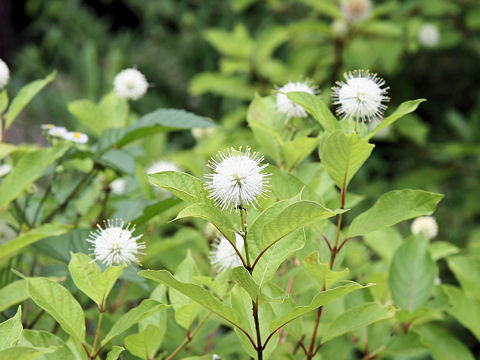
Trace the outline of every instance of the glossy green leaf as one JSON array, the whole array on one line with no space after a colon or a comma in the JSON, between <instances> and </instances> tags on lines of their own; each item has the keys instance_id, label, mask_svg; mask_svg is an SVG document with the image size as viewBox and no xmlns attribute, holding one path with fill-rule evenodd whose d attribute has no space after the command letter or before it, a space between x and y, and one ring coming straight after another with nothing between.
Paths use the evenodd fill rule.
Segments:
<instances>
[{"instance_id":1,"label":"glossy green leaf","mask_svg":"<svg viewBox=\"0 0 480 360\"><path fill-rule=\"evenodd\" d=\"M390 125L404 116L416 110L420 103L426 101L426 99L418 99L404 102L396 109L394 113L382 120L382 122L373 130L367 134L364 138L368 140L372 138L376 134L383 129Z\"/></svg>"},{"instance_id":2,"label":"glossy green leaf","mask_svg":"<svg viewBox=\"0 0 480 360\"><path fill-rule=\"evenodd\" d=\"M393 258L390 268L388 283L392 296L395 305L400 308L412 312L426 304L434 288L434 280L438 273L437 267L427 250L428 242L422 238L410 238L401 246L397 250Z\"/></svg>"},{"instance_id":3,"label":"glossy green leaf","mask_svg":"<svg viewBox=\"0 0 480 360\"><path fill-rule=\"evenodd\" d=\"M286 94L290 100L303 107L308 113L312 115L315 120L317 120L320 124L326 131L333 132L340 129L340 126L336 118L329 109L327 105L318 97L312 94L304 92L289 92Z\"/></svg>"},{"instance_id":4,"label":"glossy green leaf","mask_svg":"<svg viewBox=\"0 0 480 360\"><path fill-rule=\"evenodd\" d=\"M244 59L248 59L253 48L253 41L250 36L246 27L242 23L237 23L231 33L222 29L212 29L206 30L203 34L206 40L220 52L225 55Z\"/></svg>"},{"instance_id":5,"label":"glossy green leaf","mask_svg":"<svg viewBox=\"0 0 480 360\"><path fill-rule=\"evenodd\" d=\"M347 187L353 177L370 155L374 147L374 145L367 142L355 133L346 135L341 131L335 131L326 138L323 144L322 150L320 155L323 165L332 179L339 188Z\"/></svg>"},{"instance_id":6,"label":"glossy green leaf","mask_svg":"<svg viewBox=\"0 0 480 360\"><path fill-rule=\"evenodd\" d=\"M379 321L391 318L395 315L395 310L393 306L386 306L376 303L365 303L349 309L342 314L331 323L326 333L322 338L322 344L336 337L355 330L362 328Z\"/></svg>"},{"instance_id":7,"label":"glossy green leaf","mask_svg":"<svg viewBox=\"0 0 480 360\"><path fill-rule=\"evenodd\" d=\"M36 359L40 357L49 351L53 351L54 350L40 349L36 349L29 347L23 347L17 346L0 351L0 359L5 360L31 360Z\"/></svg>"},{"instance_id":8,"label":"glossy green leaf","mask_svg":"<svg viewBox=\"0 0 480 360\"><path fill-rule=\"evenodd\" d=\"M475 254L469 254L463 255L454 256L447 258L447 262L449 267L453 272L455 276L460 283L464 291L475 298L480 302L480 256Z\"/></svg>"},{"instance_id":9,"label":"glossy green leaf","mask_svg":"<svg viewBox=\"0 0 480 360\"><path fill-rule=\"evenodd\" d=\"M160 345L159 340L159 336L162 330L157 327L152 325L148 325L145 329L136 334L130 335L125 338L125 345L128 351L134 355L138 357L143 358L152 359Z\"/></svg>"},{"instance_id":10,"label":"glossy green leaf","mask_svg":"<svg viewBox=\"0 0 480 360\"><path fill-rule=\"evenodd\" d=\"M35 303L49 314L58 322L62 329L76 340L82 344L85 340L85 319L83 310L81 306L68 290L61 285L50 279L37 277L35 278L26 278L27 282L27 290L30 296Z\"/></svg>"},{"instance_id":11,"label":"glossy green leaf","mask_svg":"<svg viewBox=\"0 0 480 360\"><path fill-rule=\"evenodd\" d=\"M270 331L274 331L283 326L289 322L310 312L324 305L333 300L349 293L356 290L367 287L354 282L348 281L343 285L324 291L319 292L313 299L309 305L296 307L287 313L281 316L275 320L270 324Z\"/></svg>"},{"instance_id":12,"label":"glossy green leaf","mask_svg":"<svg viewBox=\"0 0 480 360\"><path fill-rule=\"evenodd\" d=\"M22 279L23 280L18 280L11 283L5 286L0 289L0 311L3 311L14 305L24 301L29 297L26 287L27 287L26 281Z\"/></svg>"},{"instance_id":13,"label":"glossy green leaf","mask_svg":"<svg viewBox=\"0 0 480 360\"><path fill-rule=\"evenodd\" d=\"M29 152L23 155L15 165L12 170L2 181L0 185L0 209L4 208L10 202L19 196L25 188L41 177L45 169L52 163L66 152L69 147L69 144L60 144L52 147Z\"/></svg>"},{"instance_id":14,"label":"glossy green leaf","mask_svg":"<svg viewBox=\"0 0 480 360\"><path fill-rule=\"evenodd\" d=\"M232 269L231 274L233 280L241 287L247 292L253 301L259 301L260 303L267 302L280 301L284 299L282 298L274 299L264 294L261 289L260 285L255 282L248 270L240 266Z\"/></svg>"},{"instance_id":15,"label":"glossy green leaf","mask_svg":"<svg viewBox=\"0 0 480 360\"><path fill-rule=\"evenodd\" d=\"M23 328L22 323L22 313L21 306L19 306L15 315L11 318L1 323L0 324L0 350L3 350L12 347L16 345L22 333Z\"/></svg>"},{"instance_id":16,"label":"glossy green leaf","mask_svg":"<svg viewBox=\"0 0 480 360\"><path fill-rule=\"evenodd\" d=\"M443 194L434 193L418 190L404 189L406 190L396 190L383 194L371 208L356 217L352 222L348 231L348 237L364 235L402 221L423 215L429 215L433 213L439 201L443 198Z\"/></svg>"},{"instance_id":17,"label":"glossy green leaf","mask_svg":"<svg viewBox=\"0 0 480 360\"><path fill-rule=\"evenodd\" d=\"M22 333L22 336L20 340L19 345L24 346L29 346L34 347L38 349L43 349L55 347L58 349L50 349L54 351L44 354L44 359L47 360L70 359L74 359L75 357L71 350L65 342L59 337L50 332L46 331L42 331L25 329Z\"/></svg>"},{"instance_id":18,"label":"glossy green leaf","mask_svg":"<svg viewBox=\"0 0 480 360\"><path fill-rule=\"evenodd\" d=\"M316 137L297 136L293 141L284 142L282 146L282 150L284 155L285 161L285 165L287 169L292 169L310 155L315 149L319 145L320 139Z\"/></svg>"},{"instance_id":19,"label":"glossy green leaf","mask_svg":"<svg viewBox=\"0 0 480 360\"><path fill-rule=\"evenodd\" d=\"M100 268L88 255L81 253L71 253L71 259L68 268L74 282L76 286L100 307L104 308L106 300L116 281L123 271L123 267L117 266L109 266L103 273Z\"/></svg>"},{"instance_id":20,"label":"glossy green leaf","mask_svg":"<svg viewBox=\"0 0 480 360\"><path fill-rule=\"evenodd\" d=\"M112 348L108 353L106 359L107 360L117 360L122 352L125 350L123 347L117 346L112 346Z\"/></svg>"},{"instance_id":21,"label":"glossy green leaf","mask_svg":"<svg viewBox=\"0 0 480 360\"><path fill-rule=\"evenodd\" d=\"M71 227L68 225L57 223L51 223L42 225L21 235L15 239L8 242L4 244L0 245L0 264L6 260L17 253L24 248L40 240L48 237L60 235L66 233Z\"/></svg>"},{"instance_id":22,"label":"glossy green leaf","mask_svg":"<svg viewBox=\"0 0 480 360\"><path fill-rule=\"evenodd\" d=\"M382 352L382 354L393 355L414 356L419 354L425 352L426 348L421 342L419 335L411 331L406 334L401 333L394 336L391 339L387 344L385 349Z\"/></svg>"},{"instance_id":23,"label":"glossy green leaf","mask_svg":"<svg viewBox=\"0 0 480 360\"><path fill-rule=\"evenodd\" d=\"M7 111L5 115L5 131L10 126L19 114L28 104L33 98L36 95L48 84L53 81L56 75L56 70L44 78L40 80L36 80L22 87L15 97L13 98Z\"/></svg>"},{"instance_id":24,"label":"glossy green leaf","mask_svg":"<svg viewBox=\"0 0 480 360\"><path fill-rule=\"evenodd\" d=\"M143 319L157 312L157 311L161 311L169 307L169 306L152 299L146 299L141 302L138 306L132 309L123 315L114 323L105 337L102 341L102 346L107 343L116 336L119 335Z\"/></svg>"},{"instance_id":25,"label":"glossy green leaf","mask_svg":"<svg viewBox=\"0 0 480 360\"><path fill-rule=\"evenodd\" d=\"M312 274L321 286L327 289L333 284L337 281L342 279L346 277L349 273L349 269L347 268L341 271L335 271L331 270L329 264L321 262L319 252L312 252L303 260L303 264L306 269Z\"/></svg>"},{"instance_id":26,"label":"glossy green leaf","mask_svg":"<svg viewBox=\"0 0 480 360\"><path fill-rule=\"evenodd\" d=\"M172 171L167 171L149 175L148 176L148 181L155 185L167 190L171 192L181 199L189 203L194 203L199 201L203 198L205 198L205 191L203 182L199 179L191 175L182 172Z\"/></svg>"},{"instance_id":27,"label":"glossy green leaf","mask_svg":"<svg viewBox=\"0 0 480 360\"><path fill-rule=\"evenodd\" d=\"M429 251L433 260L436 261L452 255L457 254L460 250L458 247L453 244L449 242L443 241L433 241L429 246Z\"/></svg>"}]
</instances>

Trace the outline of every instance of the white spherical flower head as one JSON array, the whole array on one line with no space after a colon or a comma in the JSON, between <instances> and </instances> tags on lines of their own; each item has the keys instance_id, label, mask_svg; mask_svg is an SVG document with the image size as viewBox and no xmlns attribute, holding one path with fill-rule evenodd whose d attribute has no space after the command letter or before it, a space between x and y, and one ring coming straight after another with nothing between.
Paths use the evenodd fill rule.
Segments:
<instances>
[{"instance_id":1,"label":"white spherical flower head","mask_svg":"<svg viewBox=\"0 0 480 360\"><path fill-rule=\"evenodd\" d=\"M84 144L88 142L88 137L86 134L78 132L68 132L62 137L66 140L67 140L71 141L75 143Z\"/></svg>"},{"instance_id":2,"label":"white spherical flower head","mask_svg":"<svg viewBox=\"0 0 480 360\"><path fill-rule=\"evenodd\" d=\"M0 167L0 177L2 177L8 174L11 170L11 166L7 164L1 164Z\"/></svg>"},{"instance_id":3,"label":"white spherical flower head","mask_svg":"<svg viewBox=\"0 0 480 360\"><path fill-rule=\"evenodd\" d=\"M235 250L231 243L224 237L220 236L215 243L211 252L211 261L214 266L218 268L219 271L230 269L237 267L242 266L241 260L238 254ZM241 253L243 249L244 244L244 240L242 236L236 233L235 235L236 237L236 246L237 250Z\"/></svg>"},{"instance_id":4,"label":"white spherical flower head","mask_svg":"<svg viewBox=\"0 0 480 360\"><path fill-rule=\"evenodd\" d=\"M267 191L269 174L262 173L268 164L260 165L264 158L257 153L251 153L248 148L244 153L230 149L218 154L217 159L212 158L208 165L214 172L205 176L209 179L205 188L210 191L210 196L222 210L229 209L247 208L249 206L257 207L258 201L258 197L264 197Z\"/></svg>"},{"instance_id":5,"label":"white spherical flower head","mask_svg":"<svg viewBox=\"0 0 480 360\"><path fill-rule=\"evenodd\" d=\"M381 87L385 84L384 80L369 72L364 70L357 70L344 75L346 82L337 82L337 86L332 88L332 94L333 104L338 106L336 114L342 118L353 118L357 121L369 121L382 118L383 114L387 107L384 103L390 100L386 95L389 87Z\"/></svg>"},{"instance_id":6,"label":"white spherical flower head","mask_svg":"<svg viewBox=\"0 0 480 360\"><path fill-rule=\"evenodd\" d=\"M67 131L65 127L49 126L52 124L48 124L42 129L47 130L47 134L50 136L64 139L67 133Z\"/></svg>"},{"instance_id":7,"label":"white spherical flower head","mask_svg":"<svg viewBox=\"0 0 480 360\"><path fill-rule=\"evenodd\" d=\"M114 80L113 87L114 85L114 90L118 97L128 100L136 100L142 97L146 92L148 88L148 83L145 77L141 72L134 68L130 68L123 70L117 74Z\"/></svg>"},{"instance_id":8,"label":"white spherical flower head","mask_svg":"<svg viewBox=\"0 0 480 360\"><path fill-rule=\"evenodd\" d=\"M287 118L297 117L300 118L304 118L308 116L308 115L304 108L290 100L285 93L294 92L306 92L310 94L315 94L316 90L315 88L311 86L306 82L290 82L285 85L277 90L278 92L276 95L276 104L279 111L287 116Z\"/></svg>"},{"instance_id":9,"label":"white spherical flower head","mask_svg":"<svg viewBox=\"0 0 480 360\"><path fill-rule=\"evenodd\" d=\"M426 47L433 47L437 45L440 39L440 33L437 26L436 26L432 24L425 24L420 27L418 34L418 40L420 44Z\"/></svg>"},{"instance_id":10,"label":"white spherical flower head","mask_svg":"<svg viewBox=\"0 0 480 360\"><path fill-rule=\"evenodd\" d=\"M416 235L421 234L428 240L430 240L436 237L438 233L438 226L436 221L434 217L430 216L422 216L417 218L412 222L411 227L411 232Z\"/></svg>"},{"instance_id":11,"label":"white spherical flower head","mask_svg":"<svg viewBox=\"0 0 480 360\"><path fill-rule=\"evenodd\" d=\"M0 90L4 88L8 83L10 78L10 72L8 67L6 63L1 59L0 60Z\"/></svg>"},{"instance_id":12,"label":"white spherical flower head","mask_svg":"<svg viewBox=\"0 0 480 360\"><path fill-rule=\"evenodd\" d=\"M126 183L125 179L119 178L117 179L116 179L110 183L110 188L113 194L120 195L124 194L125 192L126 187Z\"/></svg>"},{"instance_id":13,"label":"white spherical flower head","mask_svg":"<svg viewBox=\"0 0 480 360\"><path fill-rule=\"evenodd\" d=\"M372 10L372 4L370 0L344 0L341 5L341 9L344 16L348 21L352 23L356 23L366 19L370 17Z\"/></svg>"},{"instance_id":14,"label":"white spherical flower head","mask_svg":"<svg viewBox=\"0 0 480 360\"><path fill-rule=\"evenodd\" d=\"M135 228L129 224L125 225L124 221L119 219L113 220L107 220L104 224L104 228L97 224L97 231L91 233L87 241L93 244L93 254L96 261L100 261L107 266L118 265L127 265L131 263L139 263L137 256L141 254L140 250L145 248L144 242L136 243L144 235L132 236Z\"/></svg>"}]
</instances>

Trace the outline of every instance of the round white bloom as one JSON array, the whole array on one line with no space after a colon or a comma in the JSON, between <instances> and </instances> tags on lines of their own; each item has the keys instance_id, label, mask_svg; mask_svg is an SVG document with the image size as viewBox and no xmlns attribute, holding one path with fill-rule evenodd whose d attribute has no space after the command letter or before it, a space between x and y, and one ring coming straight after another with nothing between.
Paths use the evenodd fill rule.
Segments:
<instances>
[{"instance_id":1,"label":"round white bloom","mask_svg":"<svg viewBox=\"0 0 480 360\"><path fill-rule=\"evenodd\" d=\"M231 149L219 153L216 159L212 158L208 165L215 173L206 175L209 179L205 188L210 191L210 196L222 210L227 208L234 209L241 207L245 208L252 204L253 208L258 203L257 196L265 197L268 178L269 174L262 173L263 169L269 165L258 165L263 161L263 157L256 153L250 153L250 149L247 148L244 154L241 151L235 152Z\"/></svg>"},{"instance_id":2,"label":"round white bloom","mask_svg":"<svg viewBox=\"0 0 480 360\"><path fill-rule=\"evenodd\" d=\"M276 95L276 104L279 111L287 116L287 118L295 117L304 118L308 116L308 115L304 108L290 100L285 93L292 92L306 92L311 94L315 94L316 89L312 87L306 82L290 82L285 85L277 90L278 92Z\"/></svg>"},{"instance_id":3,"label":"round white bloom","mask_svg":"<svg viewBox=\"0 0 480 360\"><path fill-rule=\"evenodd\" d=\"M221 360L220 356L216 355L218 354L213 354L212 359L213 360Z\"/></svg>"},{"instance_id":4,"label":"round white bloom","mask_svg":"<svg viewBox=\"0 0 480 360\"><path fill-rule=\"evenodd\" d=\"M348 32L348 24L342 19L336 19L331 23L331 27L333 34L337 37L342 38L346 36Z\"/></svg>"},{"instance_id":5,"label":"round white bloom","mask_svg":"<svg viewBox=\"0 0 480 360\"><path fill-rule=\"evenodd\" d=\"M436 237L438 233L438 226L436 221L434 217L430 216L422 216L417 218L412 222L411 227L411 232L416 235L421 234L428 240L432 239Z\"/></svg>"},{"instance_id":6,"label":"round white bloom","mask_svg":"<svg viewBox=\"0 0 480 360\"><path fill-rule=\"evenodd\" d=\"M337 115L343 118L352 118L363 121L370 121L377 118L381 118L387 106L382 103L390 100L386 95L389 87L381 88L385 84L384 80L369 72L364 70L357 70L352 72L343 74L347 82L338 81L336 86L332 88L333 105L340 105L337 109Z\"/></svg>"},{"instance_id":7,"label":"round white bloom","mask_svg":"<svg viewBox=\"0 0 480 360\"><path fill-rule=\"evenodd\" d=\"M349 22L354 23L359 22L366 19L370 17L372 10L372 4L370 0L344 0L341 5L341 9L344 16Z\"/></svg>"},{"instance_id":8,"label":"round white bloom","mask_svg":"<svg viewBox=\"0 0 480 360\"><path fill-rule=\"evenodd\" d=\"M8 174L11 170L11 166L7 164L4 164L0 165L0 177L2 177Z\"/></svg>"},{"instance_id":9,"label":"round white bloom","mask_svg":"<svg viewBox=\"0 0 480 360\"><path fill-rule=\"evenodd\" d=\"M110 183L110 188L112 192L113 193L117 195L121 195L125 193L126 186L126 182L125 179L119 178L117 179L116 179Z\"/></svg>"},{"instance_id":10,"label":"round white bloom","mask_svg":"<svg viewBox=\"0 0 480 360\"><path fill-rule=\"evenodd\" d=\"M139 250L145 248L144 242L136 243L144 235L133 236L133 232L135 231L135 227L129 224L125 225L124 221L119 219L113 220L107 220L104 224L104 228L97 224L97 231L91 233L87 241L93 244L93 254L96 261L100 261L107 266L118 265L127 265L133 262L138 264L137 255L142 254Z\"/></svg>"},{"instance_id":11,"label":"round white bloom","mask_svg":"<svg viewBox=\"0 0 480 360\"><path fill-rule=\"evenodd\" d=\"M433 47L437 45L440 39L440 33L438 27L432 24L425 24L420 27L418 34L418 40L421 45L428 47Z\"/></svg>"},{"instance_id":12,"label":"round white bloom","mask_svg":"<svg viewBox=\"0 0 480 360\"><path fill-rule=\"evenodd\" d=\"M117 74L113 82L114 90L118 97L129 100L136 100L142 97L146 92L148 88L148 83L145 77L141 72L134 68L130 68L123 70Z\"/></svg>"},{"instance_id":13,"label":"round white bloom","mask_svg":"<svg viewBox=\"0 0 480 360\"><path fill-rule=\"evenodd\" d=\"M177 165L171 162L163 160L160 160L153 164L145 170L148 175L167 171L180 171L180 170Z\"/></svg>"},{"instance_id":14,"label":"round white bloom","mask_svg":"<svg viewBox=\"0 0 480 360\"><path fill-rule=\"evenodd\" d=\"M213 265L217 267L221 271L237 267L242 266L241 260L231 243L224 236L220 236L214 244L211 253L211 261ZM242 236L237 233L235 235L236 249L241 253L243 249L244 244L244 240Z\"/></svg>"},{"instance_id":15,"label":"round white bloom","mask_svg":"<svg viewBox=\"0 0 480 360\"><path fill-rule=\"evenodd\" d=\"M47 133L49 136L56 137L64 139L67 133L67 131L65 127L50 126L50 124L46 124L48 125L48 127L46 126L45 125L44 130L48 130Z\"/></svg>"},{"instance_id":16,"label":"round white bloom","mask_svg":"<svg viewBox=\"0 0 480 360\"><path fill-rule=\"evenodd\" d=\"M83 144L88 142L88 137L86 134L78 132L68 132L62 137L66 140L68 140L77 143Z\"/></svg>"},{"instance_id":17,"label":"round white bloom","mask_svg":"<svg viewBox=\"0 0 480 360\"><path fill-rule=\"evenodd\" d=\"M211 137L215 132L215 127L208 127L206 128L193 128L191 131L191 133L195 140L199 141Z\"/></svg>"},{"instance_id":18,"label":"round white bloom","mask_svg":"<svg viewBox=\"0 0 480 360\"><path fill-rule=\"evenodd\" d=\"M10 78L10 72L8 67L6 63L1 59L0 60L0 90L4 88L8 83Z\"/></svg>"}]
</instances>

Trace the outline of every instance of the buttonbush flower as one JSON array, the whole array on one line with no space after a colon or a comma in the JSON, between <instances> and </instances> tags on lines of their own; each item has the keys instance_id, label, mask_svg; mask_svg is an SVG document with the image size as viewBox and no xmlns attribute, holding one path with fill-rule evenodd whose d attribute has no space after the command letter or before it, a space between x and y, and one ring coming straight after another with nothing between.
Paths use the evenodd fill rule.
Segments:
<instances>
[{"instance_id":1,"label":"buttonbush flower","mask_svg":"<svg viewBox=\"0 0 480 360\"><path fill-rule=\"evenodd\" d=\"M142 97L146 92L148 88L148 83L145 77L141 72L134 68L130 68L123 70L117 74L113 82L114 90L118 97L128 100L136 100Z\"/></svg>"},{"instance_id":2,"label":"buttonbush flower","mask_svg":"<svg viewBox=\"0 0 480 360\"><path fill-rule=\"evenodd\" d=\"M8 83L10 78L10 72L8 67L6 63L1 59L0 60L0 90L4 88Z\"/></svg>"},{"instance_id":3,"label":"buttonbush flower","mask_svg":"<svg viewBox=\"0 0 480 360\"><path fill-rule=\"evenodd\" d=\"M346 82L337 82L337 86L332 88L333 105L339 105L337 109L337 115L343 118L353 118L362 121L369 121L382 118L384 110L388 107L382 103L389 101L389 98L386 96L388 88L381 88L385 83L383 79L379 78L376 74L372 74L367 70L358 70L344 74Z\"/></svg>"},{"instance_id":4,"label":"buttonbush flower","mask_svg":"<svg viewBox=\"0 0 480 360\"><path fill-rule=\"evenodd\" d=\"M213 265L217 267L219 271L230 269L237 267L242 266L242 263L240 258L232 245L224 236L219 236L213 246L211 253L211 261ZM244 240L242 236L236 233L236 244L235 244L239 252L241 253L243 249L244 244Z\"/></svg>"},{"instance_id":5,"label":"buttonbush flower","mask_svg":"<svg viewBox=\"0 0 480 360\"><path fill-rule=\"evenodd\" d=\"M426 47L433 47L437 45L440 39L440 33L436 25L430 24L425 24L420 27L418 34L418 40L420 44Z\"/></svg>"},{"instance_id":6,"label":"buttonbush flower","mask_svg":"<svg viewBox=\"0 0 480 360\"><path fill-rule=\"evenodd\" d=\"M131 263L139 263L137 256L141 254L140 250L145 248L145 242L136 242L144 235L132 236L135 230L135 226L129 224L125 225L124 221L120 219L108 220L104 222L104 229L98 224L96 232L91 232L87 241L93 244L92 251L96 261L100 261L107 266L118 265L127 265Z\"/></svg>"},{"instance_id":7,"label":"buttonbush flower","mask_svg":"<svg viewBox=\"0 0 480 360\"><path fill-rule=\"evenodd\" d=\"M172 162L167 161L163 160L160 160L153 164L145 170L148 175L153 174L160 172L169 171L180 171L177 165Z\"/></svg>"},{"instance_id":8,"label":"buttonbush flower","mask_svg":"<svg viewBox=\"0 0 480 360\"><path fill-rule=\"evenodd\" d=\"M428 240L432 239L436 237L438 233L438 226L436 221L434 217L430 216L422 216L417 218L412 222L411 227L411 232L416 235L421 234Z\"/></svg>"},{"instance_id":9,"label":"buttonbush flower","mask_svg":"<svg viewBox=\"0 0 480 360\"><path fill-rule=\"evenodd\" d=\"M267 191L269 174L263 173L264 168L269 165L260 165L264 158L257 153L251 153L248 147L244 153L230 149L219 153L216 159L212 158L208 165L215 173L206 175L209 180L206 185L206 189L210 192L210 196L222 210L244 208L251 206L255 207L258 203L257 197L264 197Z\"/></svg>"},{"instance_id":10,"label":"buttonbush flower","mask_svg":"<svg viewBox=\"0 0 480 360\"><path fill-rule=\"evenodd\" d=\"M116 179L110 183L110 188L113 194L121 195L125 193L126 186L126 182L125 179L119 178L117 179Z\"/></svg>"},{"instance_id":11,"label":"buttonbush flower","mask_svg":"<svg viewBox=\"0 0 480 360\"><path fill-rule=\"evenodd\" d=\"M304 108L290 100L284 93L293 92L306 92L311 94L315 94L316 89L308 84L308 82L290 82L278 89L278 93L276 95L276 105L279 111L284 114L289 118L295 117L304 118L308 116L308 115Z\"/></svg>"},{"instance_id":12,"label":"buttonbush flower","mask_svg":"<svg viewBox=\"0 0 480 360\"><path fill-rule=\"evenodd\" d=\"M68 140L77 143L83 144L88 142L88 137L86 134L79 132L68 132L64 134L63 138L66 140Z\"/></svg>"},{"instance_id":13,"label":"buttonbush flower","mask_svg":"<svg viewBox=\"0 0 480 360\"><path fill-rule=\"evenodd\" d=\"M11 166L7 164L1 164L0 167L0 177L2 177L8 174L11 170Z\"/></svg>"},{"instance_id":14,"label":"buttonbush flower","mask_svg":"<svg viewBox=\"0 0 480 360\"><path fill-rule=\"evenodd\" d=\"M359 22L368 18L371 14L372 8L372 4L370 0L344 0L341 5L341 9L344 16L349 22L354 23Z\"/></svg>"}]
</instances>

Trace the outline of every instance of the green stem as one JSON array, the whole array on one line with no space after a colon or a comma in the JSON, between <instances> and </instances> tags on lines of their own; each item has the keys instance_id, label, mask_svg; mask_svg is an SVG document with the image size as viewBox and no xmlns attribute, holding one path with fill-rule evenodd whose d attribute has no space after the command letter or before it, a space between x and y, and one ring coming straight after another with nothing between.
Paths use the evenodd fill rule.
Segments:
<instances>
[{"instance_id":1,"label":"green stem","mask_svg":"<svg viewBox=\"0 0 480 360\"><path fill-rule=\"evenodd\" d=\"M246 257L247 270L251 273L252 271L251 265L248 248L247 235L248 231L247 220L247 214L246 209L242 208L240 210L240 217L242 229L242 236L244 240L245 253Z\"/></svg>"},{"instance_id":2,"label":"green stem","mask_svg":"<svg viewBox=\"0 0 480 360\"><path fill-rule=\"evenodd\" d=\"M99 353L95 351L98 341L99 334L100 332L104 314L104 309L100 305L99 310L99 317L93 345L91 354L95 354L90 357L91 359L95 359L98 354Z\"/></svg>"}]
</instances>

